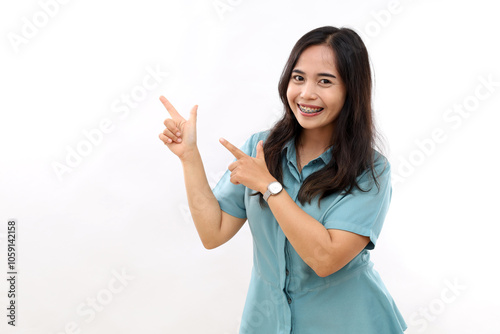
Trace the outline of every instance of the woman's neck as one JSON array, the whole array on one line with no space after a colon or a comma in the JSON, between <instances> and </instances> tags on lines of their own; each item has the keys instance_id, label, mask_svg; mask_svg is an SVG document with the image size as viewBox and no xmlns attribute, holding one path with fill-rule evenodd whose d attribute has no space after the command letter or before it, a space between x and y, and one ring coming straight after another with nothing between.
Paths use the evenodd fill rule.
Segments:
<instances>
[{"instance_id":1,"label":"woman's neck","mask_svg":"<svg viewBox=\"0 0 500 334\"><path fill-rule=\"evenodd\" d=\"M326 151L331 145L331 132L327 133L322 133L318 131L314 131L303 129L296 143L296 163L300 173L303 167L310 161L318 157Z\"/></svg>"},{"instance_id":2,"label":"woman's neck","mask_svg":"<svg viewBox=\"0 0 500 334\"><path fill-rule=\"evenodd\" d=\"M320 154L327 150L332 144L331 141L331 128L327 131L322 131L319 129L310 130L306 129L303 129L298 139L297 147L299 151L303 152L304 151L311 152L311 153L315 152Z\"/></svg>"}]
</instances>

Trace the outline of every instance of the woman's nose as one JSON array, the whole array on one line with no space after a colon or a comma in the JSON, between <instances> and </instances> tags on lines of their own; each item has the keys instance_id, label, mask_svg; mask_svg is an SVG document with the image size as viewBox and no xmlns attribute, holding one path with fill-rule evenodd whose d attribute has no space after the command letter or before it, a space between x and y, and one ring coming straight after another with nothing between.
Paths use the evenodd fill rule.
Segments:
<instances>
[{"instance_id":1,"label":"woman's nose","mask_svg":"<svg viewBox=\"0 0 500 334\"><path fill-rule=\"evenodd\" d=\"M315 86L313 82L306 82L302 87L300 97L304 99L315 99L316 97Z\"/></svg>"}]
</instances>

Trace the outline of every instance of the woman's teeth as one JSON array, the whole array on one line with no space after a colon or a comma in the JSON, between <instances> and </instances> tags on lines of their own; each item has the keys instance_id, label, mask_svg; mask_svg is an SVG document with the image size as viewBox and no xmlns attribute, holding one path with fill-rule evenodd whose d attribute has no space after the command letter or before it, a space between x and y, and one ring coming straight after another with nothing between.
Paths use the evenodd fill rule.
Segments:
<instances>
[{"instance_id":1,"label":"woman's teeth","mask_svg":"<svg viewBox=\"0 0 500 334\"><path fill-rule=\"evenodd\" d=\"M323 110L325 108L312 108L306 107L299 105L298 105L300 109L302 112L310 114L317 113Z\"/></svg>"}]
</instances>

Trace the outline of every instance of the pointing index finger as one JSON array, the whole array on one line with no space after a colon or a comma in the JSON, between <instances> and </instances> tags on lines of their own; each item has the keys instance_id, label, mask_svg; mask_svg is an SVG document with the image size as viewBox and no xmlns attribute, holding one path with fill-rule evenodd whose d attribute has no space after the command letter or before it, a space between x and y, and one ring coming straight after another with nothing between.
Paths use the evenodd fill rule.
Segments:
<instances>
[{"instance_id":1,"label":"pointing index finger","mask_svg":"<svg viewBox=\"0 0 500 334\"><path fill-rule=\"evenodd\" d=\"M166 108L172 118L175 117L181 117L180 115L175 108L164 96L160 96L160 100L162 103Z\"/></svg>"},{"instance_id":2,"label":"pointing index finger","mask_svg":"<svg viewBox=\"0 0 500 334\"><path fill-rule=\"evenodd\" d=\"M236 159L239 159L243 157L247 156L245 153L235 146L223 138L220 138L219 140L221 144L225 147L233 154Z\"/></svg>"}]
</instances>

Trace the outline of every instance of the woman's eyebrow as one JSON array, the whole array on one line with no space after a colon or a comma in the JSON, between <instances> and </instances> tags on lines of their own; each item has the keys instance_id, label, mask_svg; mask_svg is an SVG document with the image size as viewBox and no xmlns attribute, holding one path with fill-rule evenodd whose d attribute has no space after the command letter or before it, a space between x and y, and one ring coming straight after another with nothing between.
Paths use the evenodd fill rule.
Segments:
<instances>
[{"instance_id":1,"label":"woman's eyebrow","mask_svg":"<svg viewBox=\"0 0 500 334\"><path fill-rule=\"evenodd\" d=\"M332 74L328 73L318 73L317 76L324 76L329 77L336 78L336 76ZM306 73L298 69L294 69L292 72L292 73L295 72L303 75Z\"/></svg>"}]
</instances>

